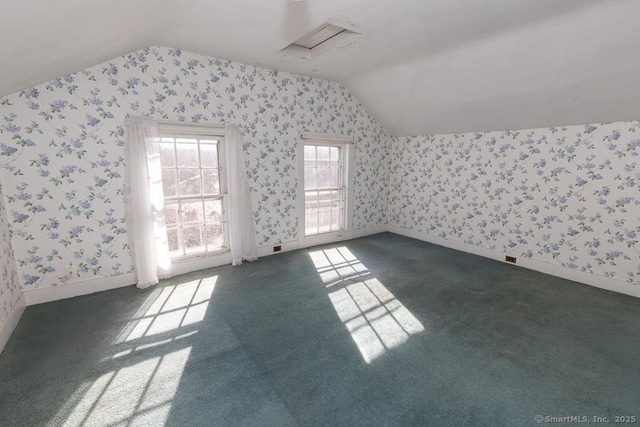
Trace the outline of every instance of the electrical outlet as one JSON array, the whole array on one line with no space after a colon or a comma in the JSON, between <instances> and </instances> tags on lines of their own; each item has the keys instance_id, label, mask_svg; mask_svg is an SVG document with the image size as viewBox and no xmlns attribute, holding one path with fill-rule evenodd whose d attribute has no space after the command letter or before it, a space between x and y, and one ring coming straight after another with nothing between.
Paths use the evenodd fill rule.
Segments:
<instances>
[{"instance_id":1,"label":"electrical outlet","mask_svg":"<svg viewBox=\"0 0 640 427\"><path fill-rule=\"evenodd\" d=\"M278 245L273 247L273 252L280 252L282 249L281 245Z\"/></svg>"},{"instance_id":2,"label":"electrical outlet","mask_svg":"<svg viewBox=\"0 0 640 427\"><path fill-rule=\"evenodd\" d=\"M508 256L506 256L505 259L506 262L513 263L515 264L516 262L516 257Z\"/></svg>"},{"instance_id":3,"label":"electrical outlet","mask_svg":"<svg viewBox=\"0 0 640 427\"><path fill-rule=\"evenodd\" d=\"M67 270L67 274L69 278L71 278L75 276L75 269L73 264L71 263L69 263Z\"/></svg>"}]
</instances>

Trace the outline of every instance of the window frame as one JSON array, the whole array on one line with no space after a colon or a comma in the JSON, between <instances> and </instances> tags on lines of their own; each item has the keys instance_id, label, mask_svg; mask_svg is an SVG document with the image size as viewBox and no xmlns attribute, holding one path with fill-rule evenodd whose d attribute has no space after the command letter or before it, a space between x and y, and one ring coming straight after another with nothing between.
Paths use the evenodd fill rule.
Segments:
<instances>
[{"instance_id":1,"label":"window frame","mask_svg":"<svg viewBox=\"0 0 640 427\"><path fill-rule=\"evenodd\" d=\"M299 140L297 153L298 159L297 163L298 167L298 241L299 247L304 247L350 239L352 234L353 200L353 161L355 148L352 138L341 135L317 134L303 134ZM305 181L305 169L304 148L309 145L320 146L339 147L341 151L340 158L341 164L343 191L343 202L342 229L306 236Z\"/></svg>"},{"instance_id":2,"label":"window frame","mask_svg":"<svg viewBox=\"0 0 640 427\"><path fill-rule=\"evenodd\" d=\"M218 171L219 189L219 194L211 195L169 196L163 195L163 204L177 202L180 207L182 202L197 201L221 200L221 215L223 246L219 249L188 254L182 240L181 244L183 255L176 257L170 256L172 264L186 263L229 253L229 245L228 196L225 144L225 132L222 128L186 125L158 124L158 144L163 143L162 138L172 138L174 146L180 143L175 140L182 138L204 140L208 139L217 140ZM198 142L199 165L197 169L202 171L202 165L200 161L200 142ZM181 217L181 212L179 212L179 229L184 227ZM177 151L175 170L179 169L177 162ZM179 187L179 176L177 176L177 184ZM206 239L206 234L202 238Z\"/></svg>"}]
</instances>

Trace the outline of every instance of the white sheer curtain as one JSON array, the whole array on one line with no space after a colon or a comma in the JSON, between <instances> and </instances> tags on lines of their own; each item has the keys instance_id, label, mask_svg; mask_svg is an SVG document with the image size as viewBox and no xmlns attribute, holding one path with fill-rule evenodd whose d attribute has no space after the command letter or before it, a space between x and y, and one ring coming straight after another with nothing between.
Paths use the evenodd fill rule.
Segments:
<instances>
[{"instance_id":1,"label":"white sheer curtain","mask_svg":"<svg viewBox=\"0 0 640 427\"><path fill-rule=\"evenodd\" d=\"M227 125L225 135L225 147L227 170L228 211L230 227L229 236L232 259L232 265L241 265L243 260L252 261L257 259L257 252L255 236L255 225L252 213L250 194L250 189L246 172L242 142L242 135L237 125Z\"/></svg>"},{"instance_id":2,"label":"white sheer curtain","mask_svg":"<svg viewBox=\"0 0 640 427\"><path fill-rule=\"evenodd\" d=\"M169 276L170 264L166 229L164 221L164 204L157 129L157 123L153 120L141 118L127 118L126 123L126 167L125 171L126 189L125 203L126 207L126 221L130 247L138 288L145 288L158 283L159 279Z\"/></svg>"},{"instance_id":3,"label":"white sheer curtain","mask_svg":"<svg viewBox=\"0 0 640 427\"><path fill-rule=\"evenodd\" d=\"M127 118L126 123L126 219L129 242L138 288L145 288L156 284L162 278L170 277L171 261L169 254L167 234L164 216L164 203L157 121L144 118ZM225 126L225 152L227 171L227 198L229 247L231 251L232 265L240 265L244 260L252 261L257 259L254 219L253 221L249 184L246 173L241 132L237 126Z\"/></svg>"}]
</instances>

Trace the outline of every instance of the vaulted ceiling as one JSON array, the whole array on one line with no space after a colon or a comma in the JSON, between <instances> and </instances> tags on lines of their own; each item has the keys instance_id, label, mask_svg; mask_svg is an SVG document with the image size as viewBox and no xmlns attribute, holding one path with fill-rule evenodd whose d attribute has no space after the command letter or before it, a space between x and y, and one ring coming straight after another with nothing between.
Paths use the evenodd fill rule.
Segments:
<instances>
[{"instance_id":1,"label":"vaulted ceiling","mask_svg":"<svg viewBox=\"0 0 640 427\"><path fill-rule=\"evenodd\" d=\"M0 97L88 67L144 47L161 45L245 63L338 81L345 85L394 136L540 127L635 119L640 119L640 0L625 0L213 0L1 0L0 9ZM277 52L323 22L338 23L362 34L354 42L310 59L300 59Z\"/></svg>"}]
</instances>

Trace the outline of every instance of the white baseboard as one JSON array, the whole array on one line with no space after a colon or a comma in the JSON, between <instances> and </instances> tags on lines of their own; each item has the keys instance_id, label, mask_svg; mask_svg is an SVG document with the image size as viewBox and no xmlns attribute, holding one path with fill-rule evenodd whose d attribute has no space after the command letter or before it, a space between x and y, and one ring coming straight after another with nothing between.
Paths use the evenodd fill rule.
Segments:
<instances>
[{"instance_id":1,"label":"white baseboard","mask_svg":"<svg viewBox=\"0 0 640 427\"><path fill-rule=\"evenodd\" d=\"M5 347L17 325L26 307L25 297L24 293L21 293L12 310L4 321L0 321L0 352L1 354Z\"/></svg>"},{"instance_id":2,"label":"white baseboard","mask_svg":"<svg viewBox=\"0 0 640 427\"><path fill-rule=\"evenodd\" d=\"M59 300L127 286L135 284L135 273L130 273L116 276L82 281L54 287L37 288L23 291L8 317L4 321L0 321L0 354L4 348L27 306ZM318 240L316 244L323 244L353 239L388 231L397 234L457 250L504 262L504 252L479 247L411 230L395 225L383 225L346 233L339 234L332 236L326 241ZM635 286L620 280L574 270L564 267L534 260L521 258L518 262L517 266L533 270L596 287L640 298L640 286ZM258 256L262 257L277 254L311 246L313 244L301 245L298 240L280 243L281 251L273 253L273 246L258 247ZM230 259L226 260L220 259L220 265L230 263ZM205 268L213 267L209 265Z\"/></svg>"},{"instance_id":3,"label":"white baseboard","mask_svg":"<svg viewBox=\"0 0 640 427\"><path fill-rule=\"evenodd\" d=\"M80 281L57 286L51 286L47 287L30 289L23 292L27 306L75 297L103 291L127 286L135 284L136 280L134 272L120 275Z\"/></svg>"},{"instance_id":4,"label":"white baseboard","mask_svg":"<svg viewBox=\"0 0 640 427\"><path fill-rule=\"evenodd\" d=\"M363 229L355 230L352 233L352 238L354 239L367 236L381 233L389 231L388 230L388 228L386 224L382 225L380 225Z\"/></svg>"},{"instance_id":5,"label":"white baseboard","mask_svg":"<svg viewBox=\"0 0 640 427\"><path fill-rule=\"evenodd\" d=\"M27 306L45 303L132 285L135 285L136 278L134 272L121 275L73 282L64 285L36 288L23 291L6 320L0 322L0 354L6 344ZM336 234L315 239L308 240L304 246L298 240L285 242L270 246L257 247L258 256L262 257L277 254L315 245L343 241L388 231L385 225L371 228ZM231 254L224 254L214 257L204 258L199 260L173 264L172 269L173 275L177 275L190 271L214 267L231 263ZM277 252L272 251L274 246L280 246L281 250Z\"/></svg>"},{"instance_id":6,"label":"white baseboard","mask_svg":"<svg viewBox=\"0 0 640 427\"><path fill-rule=\"evenodd\" d=\"M289 241L276 244L268 246L262 246L257 248L257 253L259 258L262 257L273 255L294 250L299 249L298 241L296 240L294 241ZM274 247L280 246L281 250L274 253Z\"/></svg>"},{"instance_id":7,"label":"white baseboard","mask_svg":"<svg viewBox=\"0 0 640 427\"><path fill-rule=\"evenodd\" d=\"M353 232L340 231L340 232L331 233L308 237L303 238L298 241L299 247L300 249L322 245L335 243L339 242L353 239Z\"/></svg>"},{"instance_id":8,"label":"white baseboard","mask_svg":"<svg viewBox=\"0 0 640 427\"><path fill-rule=\"evenodd\" d=\"M519 258L516 266L522 267L558 277L574 281L595 287L640 298L640 286L636 286L623 281L616 279L575 270L561 266L535 260L523 258ZM389 232L424 241L456 250L473 254L503 262L505 257L508 253L479 247L456 241L446 239L420 232L407 229L397 225L389 225L386 227Z\"/></svg>"},{"instance_id":9,"label":"white baseboard","mask_svg":"<svg viewBox=\"0 0 640 427\"><path fill-rule=\"evenodd\" d=\"M356 230L349 232L340 232L304 239L304 241L296 240L284 242L268 246L257 247L258 257L262 257L319 245L334 243L354 239L387 231L387 225L380 225L378 226ZM274 246L281 246L280 251L274 252Z\"/></svg>"},{"instance_id":10,"label":"white baseboard","mask_svg":"<svg viewBox=\"0 0 640 427\"><path fill-rule=\"evenodd\" d=\"M24 300L27 306L55 301L131 285L135 284L135 273L128 273L120 275L74 282L63 285L30 289L23 292ZM172 267L172 275L177 275L196 270L214 267L231 263L231 254L223 254L215 257L203 258L199 260L180 263L175 263ZM324 237L311 243L315 245L353 239L386 231L386 226L378 226L372 228L357 230ZM257 248L259 257L267 256L302 248L311 245L301 245L298 240L280 243L281 251L273 253L273 246L265 246Z\"/></svg>"}]
</instances>

